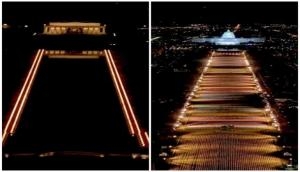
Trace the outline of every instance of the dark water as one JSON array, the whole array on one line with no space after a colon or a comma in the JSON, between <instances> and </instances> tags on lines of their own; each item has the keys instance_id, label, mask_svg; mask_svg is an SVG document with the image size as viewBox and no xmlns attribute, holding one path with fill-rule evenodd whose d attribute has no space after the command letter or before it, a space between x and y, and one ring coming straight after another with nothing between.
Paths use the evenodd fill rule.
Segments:
<instances>
[{"instance_id":1,"label":"dark water","mask_svg":"<svg viewBox=\"0 0 300 172\"><path fill-rule=\"evenodd\" d=\"M142 150L138 147L137 139L130 136L127 126L108 67L104 58L96 60L52 59L44 58L42 61L15 135L9 138L7 143L3 149L3 156L9 152L9 158L3 157L3 169L121 169L148 169L148 159L132 158L132 153L142 153L147 154L147 150ZM123 77L127 92L142 128L147 130L148 124L148 54L145 50L147 46L137 41L130 45L124 47L124 43L127 38L126 34L114 49L113 54L120 73ZM2 116L4 122L16 98L32 62L32 57L37 48L33 46L32 32L28 31L11 29L4 32L3 43L3 110ZM56 152L55 156L41 158L38 154L52 151ZM65 152L77 152L76 156L65 155ZM82 156L81 153L93 152L92 156ZM25 156L12 156L19 153L30 153ZM142 49L135 50L135 45L141 45ZM141 72L145 77L136 82L140 77ZM96 155L100 153L105 154L105 158Z\"/></svg>"},{"instance_id":2,"label":"dark water","mask_svg":"<svg viewBox=\"0 0 300 172\"><path fill-rule=\"evenodd\" d=\"M130 136L122 110L104 57L97 60L51 59L43 58L38 74L34 83L15 135L9 138L7 143L3 150L6 153L34 153L67 151L96 152L110 154L114 153L119 154L128 154L139 151L136 139ZM58 160L54 158L46 158L50 161L35 159L31 157L28 161L32 160L35 163L40 161L43 164ZM65 159L68 161L79 161L79 156ZM7 165L15 160L9 159ZM130 156L124 159L132 161ZM47 165L40 167L42 169L47 167ZM91 158L80 158L83 160ZM70 163L70 167L75 167ZM34 168L30 165L29 169ZM115 159L121 160L121 157Z\"/></svg>"},{"instance_id":3,"label":"dark water","mask_svg":"<svg viewBox=\"0 0 300 172\"><path fill-rule=\"evenodd\" d=\"M11 138L7 146L10 151L25 152L48 150L70 150L93 151L125 151L136 146L130 136L125 121L120 104L104 57L98 60L50 59L45 58L42 62L40 69L23 113L16 135Z\"/></svg>"}]
</instances>

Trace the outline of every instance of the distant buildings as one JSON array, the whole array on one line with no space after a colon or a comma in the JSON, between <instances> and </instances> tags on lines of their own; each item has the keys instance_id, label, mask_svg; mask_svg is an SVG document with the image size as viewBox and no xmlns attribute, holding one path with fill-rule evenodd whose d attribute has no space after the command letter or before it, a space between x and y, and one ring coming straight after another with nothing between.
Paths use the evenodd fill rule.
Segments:
<instances>
[{"instance_id":1,"label":"distant buildings","mask_svg":"<svg viewBox=\"0 0 300 172\"><path fill-rule=\"evenodd\" d=\"M48 35L52 35L71 34L75 34L73 33L82 34L97 35L101 35L106 34L106 25L102 25L99 23L92 23L74 22L51 22L47 25L44 25L44 31L43 33Z\"/></svg>"}]
</instances>

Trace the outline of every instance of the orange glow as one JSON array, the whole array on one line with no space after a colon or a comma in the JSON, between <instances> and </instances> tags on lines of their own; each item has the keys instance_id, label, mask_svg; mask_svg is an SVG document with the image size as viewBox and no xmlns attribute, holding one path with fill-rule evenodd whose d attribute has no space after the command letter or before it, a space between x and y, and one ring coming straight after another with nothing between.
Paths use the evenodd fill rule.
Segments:
<instances>
[{"instance_id":1,"label":"orange glow","mask_svg":"<svg viewBox=\"0 0 300 172\"><path fill-rule=\"evenodd\" d=\"M134 122L136 129L137 129L138 137L143 147L144 145L145 147L145 143L142 137L140 128L135 117L135 115L132 109L131 105L129 101L125 90L121 79L119 75L118 71L113 60L113 58L111 54L110 50L108 50L108 53L110 57L114 68L117 75L117 78L121 87L122 90L125 97L125 99L130 111L130 114Z\"/></svg>"},{"instance_id":2,"label":"orange glow","mask_svg":"<svg viewBox=\"0 0 300 172\"><path fill-rule=\"evenodd\" d=\"M108 63L111 74L122 106L127 122L131 135L135 136L136 135L141 146L143 147L149 144L149 140L148 136L146 132L141 132L141 130L136 119L135 115L133 111L125 90L120 76L118 72L117 68L113 60L113 58L109 50L104 50L105 56ZM36 54L33 62L27 75L26 79L18 96L18 98L14 105L13 109L9 117L9 119L5 126L3 134L3 138L2 142L4 144L8 134L12 134L14 133L21 115L26 103L26 101L30 93L31 88L36 75L40 64L42 59L45 52L43 49L39 49Z\"/></svg>"},{"instance_id":3,"label":"orange glow","mask_svg":"<svg viewBox=\"0 0 300 172\"><path fill-rule=\"evenodd\" d=\"M26 101L30 90L31 89L33 80L35 79L36 73L40 64L41 60L43 56L44 50L42 50L40 56L39 55L38 60L34 68L33 74L31 76L28 86L27 85L25 93L21 102L21 104L17 112L16 120L15 120L11 129L10 133L14 133L14 132L16 125L16 124L19 119L19 115L20 116L22 110L23 110L25 103L25 99Z\"/></svg>"},{"instance_id":4,"label":"orange glow","mask_svg":"<svg viewBox=\"0 0 300 172\"><path fill-rule=\"evenodd\" d=\"M123 85L121 78L119 74L116 66L113 60L113 58L109 50L104 50L105 56L109 66L110 72L112 76L123 110L126 117L127 122L131 135L135 136L137 133L139 143L143 147L149 143L149 139L146 131L142 133L135 116ZM13 134L14 133L21 115L24 108L34 80L39 67L41 61L44 55L45 51L44 49L39 49L36 54L34 58L33 62L27 75L26 79L18 96L18 98L14 105L13 109L6 124L3 134L3 138L2 142L4 143L9 134Z\"/></svg>"},{"instance_id":5,"label":"orange glow","mask_svg":"<svg viewBox=\"0 0 300 172\"><path fill-rule=\"evenodd\" d=\"M135 134L130 120L129 117L127 109L126 109L124 101L122 95L121 97L121 92L118 84L116 78L115 74L113 70L112 65L106 50L104 50L105 56L107 61L109 65L110 71L112 75L114 82L115 86L116 86L119 97L120 100L122 105L122 110L123 108L127 121L128 125L129 123L130 132L133 136Z\"/></svg>"},{"instance_id":6,"label":"orange glow","mask_svg":"<svg viewBox=\"0 0 300 172\"><path fill-rule=\"evenodd\" d=\"M39 49L36 54L34 58L34 60L28 74L20 92L17 100L11 113L8 121L6 124L3 134L3 141L2 139L3 145L7 137L7 133L12 122L13 122L13 126L10 129L9 133L12 134L13 134L16 127L16 124L20 117L21 111L23 108L26 100L29 93L30 87L31 89L32 81L34 80L37 69L43 56L44 50L41 50ZM24 90L26 90L25 92L24 94ZM15 113L16 111L17 109L17 113ZM21 100L21 104L20 102Z\"/></svg>"},{"instance_id":7,"label":"orange glow","mask_svg":"<svg viewBox=\"0 0 300 172\"><path fill-rule=\"evenodd\" d=\"M125 100L126 105L124 106L125 110L128 106L130 112L129 115L131 115L127 119L131 120L129 122L131 125L132 123L134 124L133 126L135 129L136 130L135 133L137 133L138 138L139 142L143 148L148 143L147 137L145 141L145 139L142 135L142 133L137 121L131 105L126 92L124 88L123 83L119 74L117 68L115 64L111 53L109 49L107 52L105 50L106 55L108 54L107 58L108 57L112 66L113 72L114 72L117 79L116 85L119 85L121 88L121 93L120 95L121 97L124 96L126 101ZM132 121L133 119L133 123Z\"/></svg>"},{"instance_id":8,"label":"orange glow","mask_svg":"<svg viewBox=\"0 0 300 172\"><path fill-rule=\"evenodd\" d=\"M286 164L285 160L270 154L282 150L274 143L277 139L269 133L278 133L281 131L277 127L279 123L271 113L272 109L267 101L265 107L252 104L247 97L255 93L259 93L254 95L262 101L260 93L263 89L257 79L254 69L246 57L245 52L239 53L225 53L216 51L212 53L203 69L202 73L191 92L182 110L178 115L177 120L174 124L174 130L182 133L177 139L179 144L174 146L171 150L172 156L165 159L171 166L171 170L185 170L189 169L200 170L224 169L229 170L272 170L281 165ZM269 134L263 135L264 131Z\"/></svg>"},{"instance_id":9,"label":"orange glow","mask_svg":"<svg viewBox=\"0 0 300 172\"><path fill-rule=\"evenodd\" d=\"M146 138L149 144L149 137L147 133L148 132L144 132Z\"/></svg>"}]
</instances>

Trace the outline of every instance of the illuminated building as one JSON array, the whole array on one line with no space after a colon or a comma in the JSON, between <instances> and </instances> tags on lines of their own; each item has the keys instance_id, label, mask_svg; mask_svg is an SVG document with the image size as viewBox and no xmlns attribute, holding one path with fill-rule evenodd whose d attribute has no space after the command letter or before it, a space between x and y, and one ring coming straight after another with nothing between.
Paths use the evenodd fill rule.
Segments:
<instances>
[{"instance_id":1,"label":"illuminated building","mask_svg":"<svg viewBox=\"0 0 300 172\"><path fill-rule=\"evenodd\" d=\"M234 45L249 44L253 43L258 44L263 43L265 40L265 38L254 37L252 38L236 38L234 34L234 32L232 32L229 30L227 30L227 31L223 33L221 37L208 38L204 38L196 37L192 39L192 42L197 43L208 43L218 45Z\"/></svg>"},{"instance_id":2,"label":"illuminated building","mask_svg":"<svg viewBox=\"0 0 300 172\"><path fill-rule=\"evenodd\" d=\"M94 23L74 22L50 22L48 25L44 25L44 29L43 34L52 35L71 34L79 34L98 35L102 35L106 34L106 25L102 25L99 23Z\"/></svg>"}]
</instances>

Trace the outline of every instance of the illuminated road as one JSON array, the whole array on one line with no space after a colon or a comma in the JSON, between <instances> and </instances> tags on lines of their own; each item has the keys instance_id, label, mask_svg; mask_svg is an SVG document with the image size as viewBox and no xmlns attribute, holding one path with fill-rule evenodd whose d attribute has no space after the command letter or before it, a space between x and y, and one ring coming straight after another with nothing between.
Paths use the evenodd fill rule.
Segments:
<instances>
[{"instance_id":1,"label":"illuminated road","mask_svg":"<svg viewBox=\"0 0 300 172\"><path fill-rule=\"evenodd\" d=\"M166 160L171 165L173 170L273 170L285 164L285 160L279 158L273 155L282 149L275 144L280 128L279 124L273 113L269 103L264 96L263 91L256 77L248 60L243 51L217 51L212 53L204 69L188 99L180 113L177 121L174 125L174 129L180 133L178 137L178 145L172 148L173 155Z\"/></svg>"},{"instance_id":2,"label":"illuminated road","mask_svg":"<svg viewBox=\"0 0 300 172\"><path fill-rule=\"evenodd\" d=\"M7 156L14 155L29 155L44 152L59 152L56 154L65 155L65 152L80 152L75 155L84 155L88 153L102 157L108 156L112 157L116 155L131 157L135 159L140 157L144 159L149 157L138 153L148 147L148 133L140 126L128 97L120 74L110 50L94 51L85 51L73 53L67 52L63 50L49 50L39 49L33 59L32 65L28 73L13 107L4 123L3 136L2 144L4 152ZM51 157L57 153L46 154Z\"/></svg>"}]
</instances>

